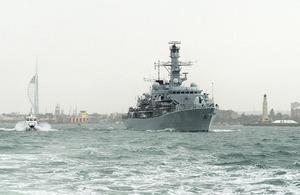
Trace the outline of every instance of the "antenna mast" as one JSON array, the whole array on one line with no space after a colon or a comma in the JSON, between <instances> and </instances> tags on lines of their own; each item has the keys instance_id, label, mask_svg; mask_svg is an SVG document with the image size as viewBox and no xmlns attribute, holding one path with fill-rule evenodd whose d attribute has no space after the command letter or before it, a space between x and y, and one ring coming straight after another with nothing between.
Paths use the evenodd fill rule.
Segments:
<instances>
[{"instance_id":1,"label":"antenna mast","mask_svg":"<svg viewBox=\"0 0 300 195\"><path fill-rule=\"evenodd\" d=\"M155 61L154 64L155 70L157 66L158 70L158 80L160 80L160 60L158 60L157 64Z\"/></svg>"}]
</instances>

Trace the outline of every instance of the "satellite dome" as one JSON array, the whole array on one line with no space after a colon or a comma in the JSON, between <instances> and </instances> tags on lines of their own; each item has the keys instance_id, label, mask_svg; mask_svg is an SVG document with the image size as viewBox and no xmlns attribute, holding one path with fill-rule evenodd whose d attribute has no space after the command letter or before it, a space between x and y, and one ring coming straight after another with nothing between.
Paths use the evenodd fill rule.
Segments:
<instances>
[{"instance_id":1,"label":"satellite dome","mask_svg":"<svg viewBox=\"0 0 300 195\"><path fill-rule=\"evenodd\" d=\"M152 97L151 96L150 93L145 93L145 97L148 98Z\"/></svg>"},{"instance_id":2,"label":"satellite dome","mask_svg":"<svg viewBox=\"0 0 300 195\"><path fill-rule=\"evenodd\" d=\"M161 85L157 82L154 82L152 86L152 87L154 90L158 90L160 86Z\"/></svg>"},{"instance_id":3,"label":"satellite dome","mask_svg":"<svg viewBox=\"0 0 300 195\"><path fill-rule=\"evenodd\" d=\"M190 87L198 87L198 85L194 82L193 81L190 85Z\"/></svg>"}]
</instances>

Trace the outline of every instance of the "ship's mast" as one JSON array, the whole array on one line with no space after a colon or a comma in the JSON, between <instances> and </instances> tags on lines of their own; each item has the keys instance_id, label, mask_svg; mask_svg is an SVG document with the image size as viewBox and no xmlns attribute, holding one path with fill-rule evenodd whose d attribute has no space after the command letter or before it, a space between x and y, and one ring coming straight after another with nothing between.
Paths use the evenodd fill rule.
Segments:
<instances>
[{"instance_id":1,"label":"ship's mast","mask_svg":"<svg viewBox=\"0 0 300 195\"><path fill-rule=\"evenodd\" d=\"M156 62L158 63L154 62L154 66L155 70L157 66L158 69L158 80L160 80L160 64L161 66L160 61Z\"/></svg>"},{"instance_id":2,"label":"ship's mast","mask_svg":"<svg viewBox=\"0 0 300 195\"><path fill-rule=\"evenodd\" d=\"M181 85L183 81L187 80L187 76L186 78L187 73L184 73L184 77L181 77L180 70L181 72L181 66L191 66L192 64L193 63L189 61L187 62L183 62L179 61L180 54L179 53L180 47L176 45L178 45L182 43L178 41L172 41L168 43L172 46L170 46L170 54L171 62L165 62L157 63L156 65L157 67L162 66L164 66L167 70L168 71L170 76L170 81L169 79L170 86L179 86Z\"/></svg>"},{"instance_id":3,"label":"ship's mast","mask_svg":"<svg viewBox=\"0 0 300 195\"><path fill-rule=\"evenodd\" d=\"M180 56L179 53L180 47L176 46L176 44L180 44L180 42L174 41L168 43L171 44L170 49L171 67L170 83L175 86L180 86L180 85L182 82L180 78L180 72L181 68L179 66L179 60L178 60Z\"/></svg>"}]
</instances>

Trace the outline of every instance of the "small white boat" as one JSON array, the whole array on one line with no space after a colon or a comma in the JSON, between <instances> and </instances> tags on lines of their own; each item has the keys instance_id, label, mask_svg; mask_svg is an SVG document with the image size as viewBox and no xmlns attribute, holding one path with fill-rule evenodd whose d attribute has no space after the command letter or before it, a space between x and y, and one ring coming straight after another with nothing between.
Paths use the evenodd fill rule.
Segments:
<instances>
[{"instance_id":1,"label":"small white boat","mask_svg":"<svg viewBox=\"0 0 300 195\"><path fill-rule=\"evenodd\" d=\"M26 117L26 130L36 130L37 124L37 117L36 117L31 114L28 114L30 115Z\"/></svg>"}]
</instances>

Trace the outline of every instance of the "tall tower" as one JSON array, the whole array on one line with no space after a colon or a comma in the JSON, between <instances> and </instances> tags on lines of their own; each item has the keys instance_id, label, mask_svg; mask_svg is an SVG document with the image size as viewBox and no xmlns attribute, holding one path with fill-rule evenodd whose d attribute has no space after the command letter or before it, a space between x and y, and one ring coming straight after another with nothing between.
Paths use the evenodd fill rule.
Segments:
<instances>
[{"instance_id":1,"label":"tall tower","mask_svg":"<svg viewBox=\"0 0 300 195\"><path fill-rule=\"evenodd\" d=\"M264 123L270 123L273 121L268 117L268 113L267 100L267 96L268 95L264 94L263 105L263 112L261 122Z\"/></svg>"},{"instance_id":2,"label":"tall tower","mask_svg":"<svg viewBox=\"0 0 300 195\"><path fill-rule=\"evenodd\" d=\"M267 96L268 95L264 94L263 107L263 119L268 119L268 115L267 100Z\"/></svg>"},{"instance_id":3,"label":"tall tower","mask_svg":"<svg viewBox=\"0 0 300 195\"><path fill-rule=\"evenodd\" d=\"M33 109L33 113L36 117L39 113L39 103L38 86L38 82L37 65L38 61L36 58L36 70L35 74L30 81L28 87L27 94L28 92L28 97Z\"/></svg>"},{"instance_id":4,"label":"tall tower","mask_svg":"<svg viewBox=\"0 0 300 195\"><path fill-rule=\"evenodd\" d=\"M56 118L60 118L61 114L60 106L58 103L57 106L55 108L55 114Z\"/></svg>"}]
</instances>

